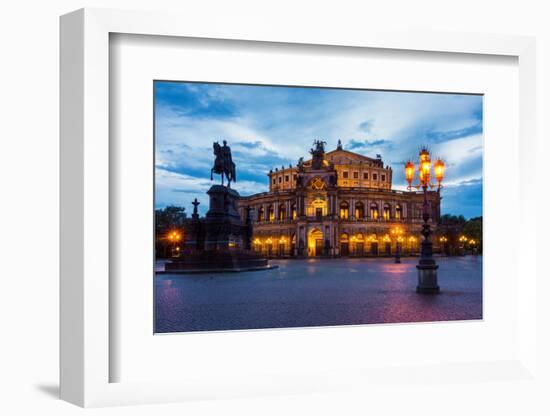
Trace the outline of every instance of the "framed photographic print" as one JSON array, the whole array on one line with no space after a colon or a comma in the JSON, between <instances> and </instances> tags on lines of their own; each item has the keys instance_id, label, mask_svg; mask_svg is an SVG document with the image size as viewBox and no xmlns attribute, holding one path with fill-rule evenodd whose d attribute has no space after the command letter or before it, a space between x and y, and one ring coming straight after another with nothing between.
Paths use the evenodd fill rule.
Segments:
<instances>
[{"instance_id":1,"label":"framed photographic print","mask_svg":"<svg viewBox=\"0 0 550 416\"><path fill-rule=\"evenodd\" d=\"M482 319L482 156L483 95L233 84L155 80L155 261L155 333L177 332ZM440 294L437 301L418 294Z\"/></svg>"},{"instance_id":2,"label":"framed photographic print","mask_svg":"<svg viewBox=\"0 0 550 416\"><path fill-rule=\"evenodd\" d=\"M428 388L429 384L462 381L478 387L482 381L520 382L534 377L536 338L536 272L533 252L521 243L510 249L510 241L530 241L535 234L534 217L528 213L533 184L528 180L529 161L534 151L534 41L530 38L468 34L438 34L367 31L359 35L316 28L305 34L299 28L251 27L235 35L229 23L208 27L190 18L168 14L85 9L61 18L61 291L61 398L85 406L341 391L387 393L384 385L403 391ZM512 214L521 224L502 237L502 228Z\"/></svg>"}]
</instances>

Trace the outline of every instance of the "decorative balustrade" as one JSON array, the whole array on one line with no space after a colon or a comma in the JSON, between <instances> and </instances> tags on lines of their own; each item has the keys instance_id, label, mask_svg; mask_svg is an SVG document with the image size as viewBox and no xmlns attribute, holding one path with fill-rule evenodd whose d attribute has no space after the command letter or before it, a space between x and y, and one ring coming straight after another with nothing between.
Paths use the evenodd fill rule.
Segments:
<instances>
[{"instance_id":1,"label":"decorative balustrade","mask_svg":"<svg viewBox=\"0 0 550 416\"><path fill-rule=\"evenodd\" d=\"M377 218L368 217L358 218L354 217L344 218L340 218L337 216L326 215L321 217L315 216L308 216L298 217L295 219L290 218L269 220L257 220L255 223L259 225L278 224L292 224L304 219L311 222L320 222L336 220L349 223L400 223L422 223L423 221L421 217L417 217L411 218L412 217L400 218L385 218L381 217Z\"/></svg>"}]
</instances>

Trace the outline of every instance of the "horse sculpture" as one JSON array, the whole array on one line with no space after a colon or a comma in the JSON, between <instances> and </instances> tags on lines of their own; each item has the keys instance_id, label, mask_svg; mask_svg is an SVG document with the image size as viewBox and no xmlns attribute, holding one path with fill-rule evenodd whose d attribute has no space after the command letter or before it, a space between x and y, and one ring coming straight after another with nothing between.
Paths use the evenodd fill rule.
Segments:
<instances>
[{"instance_id":1,"label":"horse sculpture","mask_svg":"<svg viewBox=\"0 0 550 416\"><path fill-rule=\"evenodd\" d=\"M218 142L214 142L213 147L215 157L216 156L213 168L211 170L211 180L213 180L213 173L220 174L222 182L222 187L224 184L224 174L227 179L228 183L227 187L230 188L231 181L236 181L236 170L235 165L232 159L231 151L229 146L227 146L227 143L224 139L222 147Z\"/></svg>"}]
</instances>

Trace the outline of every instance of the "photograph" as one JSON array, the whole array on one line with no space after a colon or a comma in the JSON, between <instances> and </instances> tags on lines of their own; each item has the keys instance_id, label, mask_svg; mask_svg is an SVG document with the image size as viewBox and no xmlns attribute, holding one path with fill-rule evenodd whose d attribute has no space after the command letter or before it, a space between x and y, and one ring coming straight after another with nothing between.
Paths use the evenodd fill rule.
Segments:
<instances>
[{"instance_id":1,"label":"photograph","mask_svg":"<svg viewBox=\"0 0 550 416\"><path fill-rule=\"evenodd\" d=\"M154 289L154 334L214 331L483 320L483 95L465 92L395 91L310 86L238 84L155 79L153 83L154 133Z\"/></svg>"}]
</instances>

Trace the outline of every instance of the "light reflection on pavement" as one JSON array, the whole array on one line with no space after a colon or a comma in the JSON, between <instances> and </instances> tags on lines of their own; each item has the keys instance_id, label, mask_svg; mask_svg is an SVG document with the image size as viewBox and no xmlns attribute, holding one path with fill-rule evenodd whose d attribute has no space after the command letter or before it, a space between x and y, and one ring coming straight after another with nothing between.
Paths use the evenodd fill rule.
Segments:
<instances>
[{"instance_id":1,"label":"light reflection on pavement","mask_svg":"<svg viewBox=\"0 0 550 416\"><path fill-rule=\"evenodd\" d=\"M265 271L237 273L184 275L157 274L155 279L156 315L156 332L170 332L345 325L376 323L416 322L482 319L482 256L461 257L437 258L439 269L439 284L443 293L436 295L421 295L416 293L417 273L415 266L418 260L413 258L403 259L401 264L394 264L392 258L364 259L344 259L270 260L280 268Z\"/></svg>"}]
</instances>

